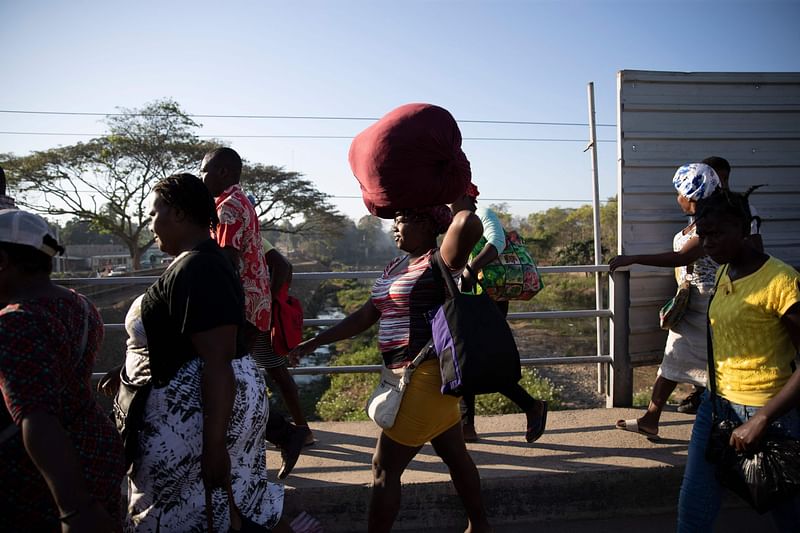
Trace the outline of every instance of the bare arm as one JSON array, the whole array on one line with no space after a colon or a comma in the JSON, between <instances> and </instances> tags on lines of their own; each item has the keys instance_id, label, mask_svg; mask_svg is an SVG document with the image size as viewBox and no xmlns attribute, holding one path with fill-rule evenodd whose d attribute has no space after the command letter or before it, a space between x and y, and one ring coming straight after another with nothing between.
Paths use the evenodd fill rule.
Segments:
<instances>
[{"instance_id":1,"label":"bare arm","mask_svg":"<svg viewBox=\"0 0 800 533\"><path fill-rule=\"evenodd\" d=\"M730 445L741 451L753 449L757 446L770 423L786 413L791 409L800 406L800 372L795 371L789 380L777 394L763 407L756 412L750 419L735 430L731 437ZM792 306L780 319L789 334L796 350L800 348L800 302Z\"/></svg>"},{"instance_id":2,"label":"bare arm","mask_svg":"<svg viewBox=\"0 0 800 533\"><path fill-rule=\"evenodd\" d=\"M299 358L312 352L320 346L352 337L366 330L378 321L380 314L370 298L361 307L333 326L321 332L316 336L301 343L290 352L288 356L292 363L296 364Z\"/></svg>"},{"instance_id":3,"label":"bare arm","mask_svg":"<svg viewBox=\"0 0 800 533\"><path fill-rule=\"evenodd\" d=\"M440 249L441 256L445 263L453 270L458 270L464 267L474 246L483 234L483 227L478 216L467 210L456 213L443 239Z\"/></svg>"},{"instance_id":4,"label":"bare arm","mask_svg":"<svg viewBox=\"0 0 800 533\"><path fill-rule=\"evenodd\" d=\"M193 334L191 340L194 347L203 362L201 382L201 393L203 409L203 448L201 462L201 474L206 487L223 487L230 476L230 460L226 446L226 439L229 420L233 406L235 390L235 380L231 361L236 352L236 337L238 328L234 325L224 325L205 331Z\"/></svg>"},{"instance_id":5,"label":"bare arm","mask_svg":"<svg viewBox=\"0 0 800 533\"><path fill-rule=\"evenodd\" d=\"M290 262L279 252L274 247L265 254L266 262L270 270L270 286L273 297L277 294L278 289L291 280L291 277L293 268Z\"/></svg>"},{"instance_id":6,"label":"bare arm","mask_svg":"<svg viewBox=\"0 0 800 533\"><path fill-rule=\"evenodd\" d=\"M695 236L685 243L681 250L674 252L666 252L658 254L628 255L619 255L612 259L609 264L611 271L634 264L638 264L650 266L674 268L688 265L705 255L705 253L699 237Z\"/></svg>"},{"instance_id":7,"label":"bare arm","mask_svg":"<svg viewBox=\"0 0 800 533\"><path fill-rule=\"evenodd\" d=\"M475 275L487 265L497 258L499 253L496 247L490 243L487 243L481 251L468 265L472 271L466 270L462 275L462 284L461 289L465 292L471 292L478 281L472 274L473 271Z\"/></svg>"},{"instance_id":8,"label":"bare arm","mask_svg":"<svg viewBox=\"0 0 800 533\"><path fill-rule=\"evenodd\" d=\"M23 443L28 454L47 484L61 515L71 517L63 521L75 530L92 531L116 531L120 528L112 522L108 514L99 503L93 500L86 486L82 469L73 442L55 415L43 411L36 411L23 417L21 428Z\"/></svg>"}]
</instances>

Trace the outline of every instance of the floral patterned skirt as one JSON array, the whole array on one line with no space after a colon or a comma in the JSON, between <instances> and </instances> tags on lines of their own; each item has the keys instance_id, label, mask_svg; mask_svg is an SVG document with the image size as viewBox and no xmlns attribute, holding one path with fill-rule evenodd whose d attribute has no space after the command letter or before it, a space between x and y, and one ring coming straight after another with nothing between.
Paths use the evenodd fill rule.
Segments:
<instances>
[{"instance_id":1,"label":"floral patterned skirt","mask_svg":"<svg viewBox=\"0 0 800 533\"><path fill-rule=\"evenodd\" d=\"M205 492L200 473L203 419L201 400L201 379L202 361L195 359L184 365L166 387L152 390L146 404L144 424L139 436L141 455L134 463L128 482L128 514L125 526L126 531L149 532L176 532L205 531L207 522ZM267 482L264 430L268 414L268 403L264 383L252 358L247 356L232 362L236 383L235 398L229 425L227 445L231 461L232 486L235 502L244 515L271 529L281 517L284 493L283 486ZM228 503L224 490L215 490L212 501L215 529L225 532L229 527Z\"/></svg>"}]
</instances>

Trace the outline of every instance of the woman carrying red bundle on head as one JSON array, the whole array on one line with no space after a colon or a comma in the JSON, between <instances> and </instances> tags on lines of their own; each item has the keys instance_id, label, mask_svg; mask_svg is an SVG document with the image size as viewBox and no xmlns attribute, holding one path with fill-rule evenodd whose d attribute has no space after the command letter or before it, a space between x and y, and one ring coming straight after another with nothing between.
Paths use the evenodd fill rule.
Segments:
<instances>
[{"instance_id":1,"label":"woman carrying red bundle on head","mask_svg":"<svg viewBox=\"0 0 800 533\"><path fill-rule=\"evenodd\" d=\"M437 249L454 280L459 278L472 249L482 234L481 222L473 212L465 211L452 216L446 204L461 195L470 179L469 164L460 147L461 137L452 115L441 108L413 103L393 111L355 139L350 152L351 166L362 184L365 202L373 214L394 218L393 230L396 246L406 254L389 263L374 285L369 299L356 311L337 324L300 344L289 356L295 359L321 346L357 335L378 322L378 343L386 368L405 368L420 354L425 355L406 388L393 426L382 430L376 446L372 467L374 477L367 530L373 533L390 531L400 508L400 478L406 467L427 441L449 467L454 486L466 509L469 532L491 531L481 496L479 473L466 449L461 431L458 398L441 394L442 380L436 355L431 345L432 332L429 315L443 304L445 297L445 287L435 276L432 258ZM445 232L441 245L437 246L437 236Z\"/></svg>"}]
</instances>

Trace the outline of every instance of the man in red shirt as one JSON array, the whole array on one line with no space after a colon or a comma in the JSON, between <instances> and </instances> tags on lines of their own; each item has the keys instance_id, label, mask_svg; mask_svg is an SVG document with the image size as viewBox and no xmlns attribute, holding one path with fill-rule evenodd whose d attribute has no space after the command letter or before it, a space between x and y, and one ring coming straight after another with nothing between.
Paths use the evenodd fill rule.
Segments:
<instances>
[{"instance_id":1,"label":"man in red shirt","mask_svg":"<svg viewBox=\"0 0 800 533\"><path fill-rule=\"evenodd\" d=\"M252 341L258 331L269 331L271 299L269 281L269 274L265 261L260 235L259 223L254 209L239 185L242 165L240 156L232 149L224 147L210 152L204 157L201 168L201 177L214 198L220 223L212 235L239 272L245 294L247 323L245 334L247 339Z\"/></svg>"},{"instance_id":2,"label":"man in red shirt","mask_svg":"<svg viewBox=\"0 0 800 533\"><path fill-rule=\"evenodd\" d=\"M220 223L212 235L227 256L231 259L240 276L245 296L245 312L246 324L242 331L248 349L252 349L257 333L270 331L270 311L271 301L269 273L266 264L260 234L259 222L254 208L243 192L240 184L242 161L237 152L230 148L222 147L205 154L201 165L200 176L214 198ZM279 415L270 413L266 430L266 438L280 447L283 461L278 477L282 479L287 476L296 462L306 438L307 428L298 428Z\"/></svg>"}]
</instances>

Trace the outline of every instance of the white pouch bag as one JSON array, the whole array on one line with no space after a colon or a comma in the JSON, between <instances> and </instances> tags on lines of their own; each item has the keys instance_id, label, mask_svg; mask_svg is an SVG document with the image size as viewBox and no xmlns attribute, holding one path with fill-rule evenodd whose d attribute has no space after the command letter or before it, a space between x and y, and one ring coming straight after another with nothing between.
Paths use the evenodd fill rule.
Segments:
<instances>
[{"instance_id":1,"label":"white pouch bag","mask_svg":"<svg viewBox=\"0 0 800 533\"><path fill-rule=\"evenodd\" d=\"M369 417L380 427L386 429L393 427L401 404L405 389L410 381L413 372L426 356L430 347L429 341L410 364L404 368L390 369L384 366L382 369L380 382L367 402L366 411Z\"/></svg>"}]
</instances>

